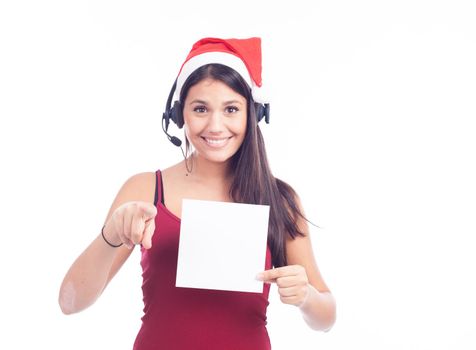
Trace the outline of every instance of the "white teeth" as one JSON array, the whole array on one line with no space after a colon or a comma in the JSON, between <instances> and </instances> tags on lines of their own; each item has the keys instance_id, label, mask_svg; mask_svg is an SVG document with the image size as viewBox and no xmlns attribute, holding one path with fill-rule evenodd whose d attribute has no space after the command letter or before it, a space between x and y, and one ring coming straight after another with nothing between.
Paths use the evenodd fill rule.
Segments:
<instances>
[{"instance_id":1,"label":"white teeth","mask_svg":"<svg viewBox=\"0 0 476 350\"><path fill-rule=\"evenodd\" d=\"M217 140L205 139L207 143L213 144L217 145L222 144L226 141L228 140L226 138L224 139Z\"/></svg>"}]
</instances>

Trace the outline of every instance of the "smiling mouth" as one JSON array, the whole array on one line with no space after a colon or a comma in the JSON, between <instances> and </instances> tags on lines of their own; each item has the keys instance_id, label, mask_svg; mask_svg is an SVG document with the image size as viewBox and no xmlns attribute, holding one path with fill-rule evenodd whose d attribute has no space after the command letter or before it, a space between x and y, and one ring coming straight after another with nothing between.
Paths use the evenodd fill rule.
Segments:
<instances>
[{"instance_id":1,"label":"smiling mouth","mask_svg":"<svg viewBox=\"0 0 476 350\"><path fill-rule=\"evenodd\" d=\"M231 137L225 138L215 139L211 139L203 137L202 138L209 146L216 147L220 147L226 144L227 142Z\"/></svg>"}]
</instances>

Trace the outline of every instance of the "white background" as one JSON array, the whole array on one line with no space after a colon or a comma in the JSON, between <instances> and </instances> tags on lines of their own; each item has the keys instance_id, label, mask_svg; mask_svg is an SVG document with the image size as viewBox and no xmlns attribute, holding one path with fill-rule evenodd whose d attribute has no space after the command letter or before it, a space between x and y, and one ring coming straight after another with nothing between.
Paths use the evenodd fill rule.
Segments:
<instances>
[{"instance_id":1,"label":"white background","mask_svg":"<svg viewBox=\"0 0 476 350\"><path fill-rule=\"evenodd\" d=\"M310 226L318 264L338 303L338 321L328 334L309 329L295 307L280 303L275 286L271 289L268 324L273 349L476 349L475 217L476 83L476 12L472 1L239 1L228 3L221 1L4 1L0 4L0 76L1 228L0 349L131 349L142 315L140 255L137 249L94 306L76 315L64 316L56 301L61 280L72 262L99 232L117 191L127 178L140 172L165 168L181 160L181 153L164 136L160 123L165 101L178 69L195 41L204 36L231 37L263 37L263 77L272 97L271 125L262 125L273 174L291 184L301 196L308 218L321 228ZM178 136L183 134L172 125L170 131Z\"/></svg>"}]
</instances>

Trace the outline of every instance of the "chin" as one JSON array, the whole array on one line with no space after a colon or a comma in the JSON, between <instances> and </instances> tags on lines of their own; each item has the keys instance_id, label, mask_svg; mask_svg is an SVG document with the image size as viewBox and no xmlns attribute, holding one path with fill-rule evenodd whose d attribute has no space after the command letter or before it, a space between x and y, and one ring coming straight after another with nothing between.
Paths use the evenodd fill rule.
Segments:
<instances>
[{"instance_id":1,"label":"chin","mask_svg":"<svg viewBox=\"0 0 476 350\"><path fill-rule=\"evenodd\" d=\"M202 158L210 162L219 163L224 163L229 161L233 157L235 153L230 153L228 152L224 154L217 154L219 153L214 154L210 152L200 152L199 155Z\"/></svg>"},{"instance_id":2,"label":"chin","mask_svg":"<svg viewBox=\"0 0 476 350\"><path fill-rule=\"evenodd\" d=\"M233 155L216 156L212 156L206 155L208 156L204 156L204 158L211 162L218 163L224 163L228 161L232 158Z\"/></svg>"}]
</instances>

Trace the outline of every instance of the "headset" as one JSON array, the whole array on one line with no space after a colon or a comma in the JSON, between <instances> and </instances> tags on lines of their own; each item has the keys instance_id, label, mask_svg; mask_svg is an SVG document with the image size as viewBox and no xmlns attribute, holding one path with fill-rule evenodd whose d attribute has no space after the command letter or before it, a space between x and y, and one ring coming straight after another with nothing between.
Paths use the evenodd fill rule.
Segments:
<instances>
[{"instance_id":1,"label":"headset","mask_svg":"<svg viewBox=\"0 0 476 350\"><path fill-rule=\"evenodd\" d=\"M181 103L179 101L175 101L173 106L171 106L172 101L175 91L177 83L177 79L174 83L167 99L165 112L163 113L162 120L162 128L164 132L167 136L170 141L176 146L181 147L182 142L178 137L172 136L167 132L170 121L171 120L177 125L180 130L184 126L184 121ZM266 123L269 124L270 116L270 108L269 103L261 104L263 103L254 102L257 120L258 124L264 117Z\"/></svg>"}]
</instances>

